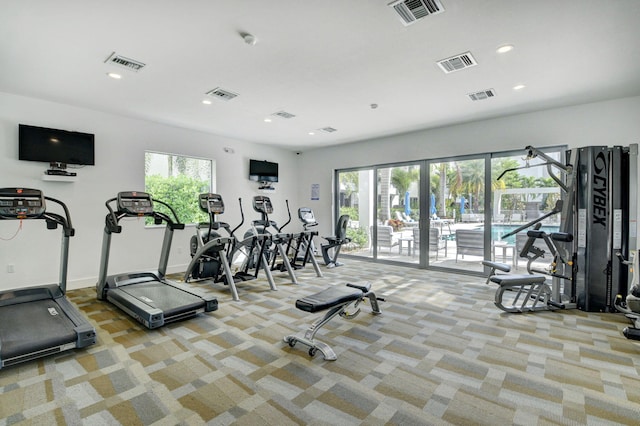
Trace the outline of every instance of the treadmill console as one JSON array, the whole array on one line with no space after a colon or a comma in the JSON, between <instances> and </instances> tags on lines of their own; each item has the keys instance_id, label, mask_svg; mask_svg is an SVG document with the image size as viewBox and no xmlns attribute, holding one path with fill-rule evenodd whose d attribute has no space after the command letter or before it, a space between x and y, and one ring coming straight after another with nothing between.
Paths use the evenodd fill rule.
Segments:
<instances>
[{"instance_id":1,"label":"treadmill console","mask_svg":"<svg viewBox=\"0 0 640 426\"><path fill-rule=\"evenodd\" d=\"M23 188L2 188L0 191L0 217L12 219L18 219L39 218L45 213L46 209L44 196L40 190Z\"/></svg>"},{"instance_id":2,"label":"treadmill console","mask_svg":"<svg viewBox=\"0 0 640 426\"><path fill-rule=\"evenodd\" d=\"M253 207L256 212L269 214L273 214L273 207L269 197L265 196L254 196L253 201Z\"/></svg>"},{"instance_id":3,"label":"treadmill console","mask_svg":"<svg viewBox=\"0 0 640 426\"><path fill-rule=\"evenodd\" d=\"M146 215L153 214L154 210L153 202L150 194L143 192L122 192L118 193L117 202L118 210L127 214L136 215Z\"/></svg>"},{"instance_id":4,"label":"treadmill console","mask_svg":"<svg viewBox=\"0 0 640 426\"><path fill-rule=\"evenodd\" d=\"M218 194L208 193L200 194L199 199L200 203L200 208L205 212L209 213L220 214L224 213L224 205L222 197Z\"/></svg>"}]
</instances>

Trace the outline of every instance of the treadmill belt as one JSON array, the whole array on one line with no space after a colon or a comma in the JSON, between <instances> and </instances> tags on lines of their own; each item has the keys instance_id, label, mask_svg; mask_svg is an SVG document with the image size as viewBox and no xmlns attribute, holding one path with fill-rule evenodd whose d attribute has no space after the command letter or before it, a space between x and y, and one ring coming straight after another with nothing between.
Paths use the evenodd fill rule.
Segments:
<instances>
[{"instance_id":1,"label":"treadmill belt","mask_svg":"<svg viewBox=\"0 0 640 426\"><path fill-rule=\"evenodd\" d=\"M3 306L0 310L0 338L1 344L0 357L4 360L50 348L76 342L77 336L73 322L67 317L55 300L47 299L12 305Z\"/></svg>"},{"instance_id":2,"label":"treadmill belt","mask_svg":"<svg viewBox=\"0 0 640 426\"><path fill-rule=\"evenodd\" d=\"M200 297L177 288L158 281L140 283L119 287L116 291L122 291L139 300L149 306L157 308L163 311L165 317L169 317L191 311L204 308L204 300Z\"/></svg>"}]
</instances>

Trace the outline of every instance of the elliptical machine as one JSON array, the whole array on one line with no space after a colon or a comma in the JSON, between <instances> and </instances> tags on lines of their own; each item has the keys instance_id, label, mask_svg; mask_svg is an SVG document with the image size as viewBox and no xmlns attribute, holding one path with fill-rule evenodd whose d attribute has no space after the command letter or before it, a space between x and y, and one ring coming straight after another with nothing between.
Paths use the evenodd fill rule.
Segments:
<instances>
[{"instance_id":1,"label":"elliptical machine","mask_svg":"<svg viewBox=\"0 0 640 426\"><path fill-rule=\"evenodd\" d=\"M616 295L615 306L617 310L625 314L626 317L631 320L633 326L624 328L623 334L626 338L634 340L640 340L640 254L640 250L635 250L631 252L629 260L623 258L622 253L618 252L616 254L623 264L628 265L631 273L631 284L626 299L623 301L622 295Z\"/></svg>"},{"instance_id":2,"label":"elliptical machine","mask_svg":"<svg viewBox=\"0 0 640 426\"><path fill-rule=\"evenodd\" d=\"M224 203L220 194L204 193L199 195L199 208L209 215L209 221L196 224L196 234L190 239L190 252L192 259L184 275L184 281L188 282L192 280L211 279L216 283L221 282L228 283L228 277L232 276L229 264L228 255L234 243L233 232L228 223L216 221L216 215L224 214ZM222 236L218 231L223 228L229 236ZM238 296L234 293L234 299Z\"/></svg>"},{"instance_id":3,"label":"elliptical machine","mask_svg":"<svg viewBox=\"0 0 640 426\"><path fill-rule=\"evenodd\" d=\"M321 251L325 264L328 268L332 268L344 265L337 260L341 249L343 245L351 242L351 238L346 237L346 230L350 216L345 214L340 216L336 224L335 232L333 236L327 236L323 237L329 244L321 244ZM313 212L309 207L301 207L298 211L298 215L303 224L304 231L309 231L309 229L318 225ZM312 238L309 238L312 253L316 253Z\"/></svg>"},{"instance_id":4,"label":"elliptical machine","mask_svg":"<svg viewBox=\"0 0 640 426\"><path fill-rule=\"evenodd\" d=\"M288 200L285 200L288 217L288 221L278 228L274 221L272 224L278 232L276 239L283 245L285 255L288 259L290 266L293 270L305 268L307 262L311 263L316 273L317 277L324 277L311 250L313 249L313 236L318 235L318 231L310 230L305 227L302 232L292 233L283 233L283 229L291 222L292 218ZM271 270L277 270L283 272L287 269L284 260L280 263L276 264L277 256L273 256Z\"/></svg>"},{"instance_id":5,"label":"elliptical machine","mask_svg":"<svg viewBox=\"0 0 640 426\"><path fill-rule=\"evenodd\" d=\"M282 233L276 222L269 219L269 215L273 213L273 206L269 197L265 196L253 196L253 207L255 211L261 214L261 219L252 221L252 228L245 233L244 239L254 238L260 240L259 243L252 252L248 259L250 268L255 267L256 271L262 265L266 266L265 273L268 269L267 277L270 283L275 289L275 284L272 277L271 270L287 271L293 283L298 284L297 278L294 273L284 246L285 244L289 244L294 234ZM281 265L276 267L276 259L279 255L282 261ZM273 228L276 232L272 233L268 229Z\"/></svg>"}]
</instances>

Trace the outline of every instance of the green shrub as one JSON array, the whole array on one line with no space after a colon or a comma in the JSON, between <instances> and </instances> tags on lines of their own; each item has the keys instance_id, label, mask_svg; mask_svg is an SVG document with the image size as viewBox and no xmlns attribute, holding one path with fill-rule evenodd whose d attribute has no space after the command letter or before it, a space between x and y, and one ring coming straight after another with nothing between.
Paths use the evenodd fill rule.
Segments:
<instances>
[{"instance_id":1,"label":"green shrub","mask_svg":"<svg viewBox=\"0 0 640 426\"><path fill-rule=\"evenodd\" d=\"M208 219L207 215L199 209L198 200L199 193L209 192L209 182L188 177L183 175L167 178L158 175L146 176L146 182L145 191L151 194L154 199L162 201L168 204L175 210L180 222L186 224L207 221ZM168 209L160 203L156 203L154 207L157 211L162 212L173 218ZM153 224L153 220L147 217L146 224L149 225Z\"/></svg>"},{"instance_id":2,"label":"green shrub","mask_svg":"<svg viewBox=\"0 0 640 426\"><path fill-rule=\"evenodd\" d=\"M368 247L368 234L365 229L359 228L347 228L347 237L351 239L351 243L355 248L359 248Z\"/></svg>"},{"instance_id":3,"label":"green shrub","mask_svg":"<svg viewBox=\"0 0 640 426\"><path fill-rule=\"evenodd\" d=\"M359 217L358 208L354 207L340 207L340 215L344 215L345 214L349 215L350 220L354 221L358 221Z\"/></svg>"}]
</instances>

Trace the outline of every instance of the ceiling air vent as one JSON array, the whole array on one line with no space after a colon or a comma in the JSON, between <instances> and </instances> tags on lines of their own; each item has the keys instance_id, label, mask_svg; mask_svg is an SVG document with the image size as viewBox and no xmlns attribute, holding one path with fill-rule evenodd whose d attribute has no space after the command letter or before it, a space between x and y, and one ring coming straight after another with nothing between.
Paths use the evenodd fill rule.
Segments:
<instances>
[{"instance_id":1,"label":"ceiling air vent","mask_svg":"<svg viewBox=\"0 0 640 426\"><path fill-rule=\"evenodd\" d=\"M439 0L396 0L389 4L398 14L401 20L405 26L411 25L418 20L430 15L438 14L444 11L444 8Z\"/></svg>"},{"instance_id":2,"label":"ceiling air vent","mask_svg":"<svg viewBox=\"0 0 640 426\"><path fill-rule=\"evenodd\" d=\"M325 128L321 128L320 130L328 133L332 133L337 131L338 130L332 127L323 127Z\"/></svg>"},{"instance_id":3,"label":"ceiling air vent","mask_svg":"<svg viewBox=\"0 0 640 426\"><path fill-rule=\"evenodd\" d=\"M470 67L477 65L477 63L469 51L446 59L441 60L437 62L439 66L445 73L449 73L461 70Z\"/></svg>"},{"instance_id":4,"label":"ceiling air vent","mask_svg":"<svg viewBox=\"0 0 640 426\"><path fill-rule=\"evenodd\" d=\"M116 65L123 68L136 72L140 71L145 65L145 64L139 61L128 58L118 55L114 52L103 62L110 64Z\"/></svg>"},{"instance_id":5,"label":"ceiling air vent","mask_svg":"<svg viewBox=\"0 0 640 426\"><path fill-rule=\"evenodd\" d=\"M285 111L280 111L272 114L272 115L287 119L294 118L295 116L295 115Z\"/></svg>"},{"instance_id":6,"label":"ceiling air vent","mask_svg":"<svg viewBox=\"0 0 640 426\"><path fill-rule=\"evenodd\" d=\"M478 101L488 99L495 96L495 93L493 89L486 89L488 90L484 90L473 93L469 93L468 96L472 101Z\"/></svg>"},{"instance_id":7,"label":"ceiling air vent","mask_svg":"<svg viewBox=\"0 0 640 426\"><path fill-rule=\"evenodd\" d=\"M206 91L206 95L211 96L215 98L227 101L232 99L238 96L238 94L229 91L218 87L207 92Z\"/></svg>"}]
</instances>

